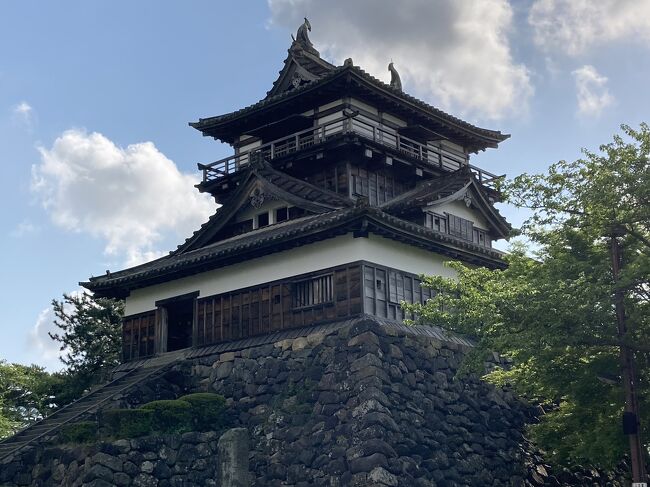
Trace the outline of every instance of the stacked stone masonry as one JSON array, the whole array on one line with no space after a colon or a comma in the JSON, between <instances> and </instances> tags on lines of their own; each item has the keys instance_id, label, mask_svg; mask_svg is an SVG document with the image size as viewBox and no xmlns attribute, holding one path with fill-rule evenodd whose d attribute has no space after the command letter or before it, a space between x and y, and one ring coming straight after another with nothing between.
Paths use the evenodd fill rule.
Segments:
<instances>
[{"instance_id":1,"label":"stacked stone masonry","mask_svg":"<svg viewBox=\"0 0 650 487\"><path fill-rule=\"evenodd\" d=\"M250 473L235 474L234 485L263 487L286 486L375 486L410 487L459 486L624 485L621 481L587 468L579 472L553 472L522 436L526 422L532 421L531 409L507 391L498 390L474 377L455 376L468 347L449 340L434 339L424 334L409 333L368 318L343 327L257 346L176 362L162 379L143 384L121 400L122 407L191 392L215 392L226 396L232 425L247 431L249 442L248 458ZM38 446L4 465L0 485L71 485L178 486L219 485L216 433L192 433L178 437L147 438L79 448Z\"/></svg>"}]
</instances>

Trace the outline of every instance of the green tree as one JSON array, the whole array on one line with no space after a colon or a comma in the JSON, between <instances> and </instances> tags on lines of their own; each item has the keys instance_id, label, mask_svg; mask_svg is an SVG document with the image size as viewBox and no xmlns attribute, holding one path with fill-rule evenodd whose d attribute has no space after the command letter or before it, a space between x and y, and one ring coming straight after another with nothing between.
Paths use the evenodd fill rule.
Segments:
<instances>
[{"instance_id":1,"label":"green tree","mask_svg":"<svg viewBox=\"0 0 650 487\"><path fill-rule=\"evenodd\" d=\"M0 438L8 436L21 428L42 418L52 408L50 391L51 381L51 376L42 368L35 365L28 366L10 363L0 359Z\"/></svg>"},{"instance_id":2,"label":"green tree","mask_svg":"<svg viewBox=\"0 0 650 487\"><path fill-rule=\"evenodd\" d=\"M535 246L534 258L527 257L525 248L516 245L506 259L510 266L505 270L472 269L453 263L458 272L458 280L430 276L425 283L440 292L424 306L411 306L421 322L433 323L476 337L478 347L467 365L478 365L484 352L495 350L513 359L513 366L508 370L498 370L488 375L488 380L512 383L522 394L543 405L546 410L539 423L531 427L531 435L557 461L563 463L591 462L610 466L621 460L628 448L620 427L624 398L621 376L620 347L622 342L633 351L638 365L641 421L645 429L643 437L648 448L650 412L650 174L650 129L644 123L638 131L623 125L623 135L615 136L612 143L601 146L599 152L584 151L584 157L574 162L561 161L551 166L546 174L519 176L504 186L510 202L534 212L521 231ZM622 297L629 331L624 338L618 336L614 299L618 292ZM612 275L611 242L615 235L623 254L620 280Z\"/></svg>"},{"instance_id":3,"label":"green tree","mask_svg":"<svg viewBox=\"0 0 650 487\"><path fill-rule=\"evenodd\" d=\"M78 397L91 386L105 380L107 371L119 364L121 345L121 323L124 307L122 301L105 298L95 298L86 292L79 294L64 294L61 301L53 300L52 304L56 318L54 322L59 331L55 333L50 333L50 337L59 343L62 354L61 360L67 367L65 371L58 375L58 381L54 386L54 392L60 404L64 404Z\"/></svg>"}]
</instances>

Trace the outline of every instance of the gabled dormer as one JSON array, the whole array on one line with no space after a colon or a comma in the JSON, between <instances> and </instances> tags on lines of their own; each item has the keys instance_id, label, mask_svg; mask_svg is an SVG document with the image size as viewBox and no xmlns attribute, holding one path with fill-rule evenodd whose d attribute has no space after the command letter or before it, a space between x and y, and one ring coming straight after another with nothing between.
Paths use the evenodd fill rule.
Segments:
<instances>
[{"instance_id":1,"label":"gabled dormer","mask_svg":"<svg viewBox=\"0 0 650 487\"><path fill-rule=\"evenodd\" d=\"M271 165L261 160L249 164L242 174L242 178L236 189L223 204L205 223L173 253L185 253L231 237L276 224L296 219L308 215L325 213L337 209L353 206L354 202L350 199L274 169Z\"/></svg>"},{"instance_id":2,"label":"gabled dormer","mask_svg":"<svg viewBox=\"0 0 650 487\"><path fill-rule=\"evenodd\" d=\"M494 240L508 238L512 229L510 225L494 206L494 193L482 185L469 167L464 167L454 172L442 177L421 182L416 187L381 206L384 211L420 224L427 228L485 247L491 247Z\"/></svg>"}]
</instances>

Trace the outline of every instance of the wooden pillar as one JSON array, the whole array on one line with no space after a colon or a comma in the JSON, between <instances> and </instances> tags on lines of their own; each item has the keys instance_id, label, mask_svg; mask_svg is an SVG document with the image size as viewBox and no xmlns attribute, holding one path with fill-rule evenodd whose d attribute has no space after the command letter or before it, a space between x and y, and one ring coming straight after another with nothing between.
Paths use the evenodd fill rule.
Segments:
<instances>
[{"instance_id":1,"label":"wooden pillar","mask_svg":"<svg viewBox=\"0 0 650 487\"><path fill-rule=\"evenodd\" d=\"M165 307L159 307L156 311L156 341L155 352L158 354L167 352L168 324L168 315L167 311Z\"/></svg>"},{"instance_id":2,"label":"wooden pillar","mask_svg":"<svg viewBox=\"0 0 650 487\"><path fill-rule=\"evenodd\" d=\"M192 330L191 343L192 348L198 346L198 300L194 297L193 302ZM205 326L205 319L204 321L204 328Z\"/></svg>"}]
</instances>

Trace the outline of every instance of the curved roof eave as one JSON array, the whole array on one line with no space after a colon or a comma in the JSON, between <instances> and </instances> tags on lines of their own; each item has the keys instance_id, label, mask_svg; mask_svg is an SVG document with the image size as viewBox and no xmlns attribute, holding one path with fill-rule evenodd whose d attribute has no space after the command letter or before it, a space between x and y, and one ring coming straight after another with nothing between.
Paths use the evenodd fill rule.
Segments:
<instances>
[{"instance_id":1,"label":"curved roof eave","mask_svg":"<svg viewBox=\"0 0 650 487\"><path fill-rule=\"evenodd\" d=\"M479 127L451 115L425 102L392 87L372 76L357 66L345 65L335 69L321 78L294 89L265 98L247 107L222 115L200 119L196 122L190 122L189 125L205 134L210 131L234 123L263 109L271 108L314 91L346 75L355 75L357 79L367 84L370 88L381 91L384 96L392 98L397 102L407 104L412 110L419 111L421 115L434 119L439 123L447 124L451 128L475 139L481 140L486 147L495 147L501 142L509 138L511 134L506 134L496 131Z\"/></svg>"}]
</instances>

